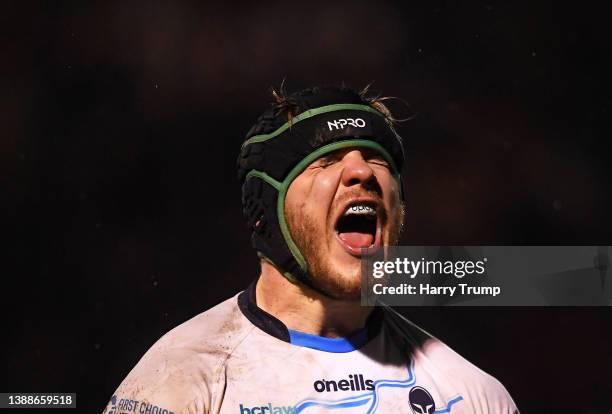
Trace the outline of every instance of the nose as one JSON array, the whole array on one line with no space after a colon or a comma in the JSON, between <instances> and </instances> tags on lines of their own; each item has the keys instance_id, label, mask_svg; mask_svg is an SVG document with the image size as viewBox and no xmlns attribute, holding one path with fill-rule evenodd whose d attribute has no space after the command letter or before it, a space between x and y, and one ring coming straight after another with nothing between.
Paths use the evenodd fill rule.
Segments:
<instances>
[{"instance_id":1,"label":"nose","mask_svg":"<svg viewBox=\"0 0 612 414\"><path fill-rule=\"evenodd\" d=\"M342 184L347 187L367 183L374 178L374 172L364 158L360 150L351 150L345 154L342 160L343 165L342 176L341 175Z\"/></svg>"}]
</instances>

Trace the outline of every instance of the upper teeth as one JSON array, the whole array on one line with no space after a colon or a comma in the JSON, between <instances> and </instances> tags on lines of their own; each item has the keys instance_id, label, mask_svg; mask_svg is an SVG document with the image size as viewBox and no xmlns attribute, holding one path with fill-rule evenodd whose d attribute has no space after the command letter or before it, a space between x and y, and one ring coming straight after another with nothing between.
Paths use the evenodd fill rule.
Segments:
<instances>
[{"instance_id":1,"label":"upper teeth","mask_svg":"<svg viewBox=\"0 0 612 414\"><path fill-rule=\"evenodd\" d=\"M376 210L372 207L367 205L361 204L356 204L358 205L353 205L348 208L345 212L344 215L355 214L374 215L376 214Z\"/></svg>"}]
</instances>

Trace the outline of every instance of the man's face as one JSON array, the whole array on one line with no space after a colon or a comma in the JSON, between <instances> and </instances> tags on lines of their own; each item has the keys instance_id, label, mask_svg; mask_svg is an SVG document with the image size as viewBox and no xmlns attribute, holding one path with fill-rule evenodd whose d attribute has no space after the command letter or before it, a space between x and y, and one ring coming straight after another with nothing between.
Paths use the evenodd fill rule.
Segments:
<instances>
[{"instance_id":1,"label":"man's face","mask_svg":"<svg viewBox=\"0 0 612 414\"><path fill-rule=\"evenodd\" d=\"M400 191L385 159L372 149L350 148L331 153L313 162L290 184L285 201L285 212L291 236L306 259L309 273L315 286L332 298L347 300L355 300L360 298L360 277L362 248L369 248L371 252L384 246L397 243L403 219L403 208L400 198Z\"/></svg>"}]
</instances>

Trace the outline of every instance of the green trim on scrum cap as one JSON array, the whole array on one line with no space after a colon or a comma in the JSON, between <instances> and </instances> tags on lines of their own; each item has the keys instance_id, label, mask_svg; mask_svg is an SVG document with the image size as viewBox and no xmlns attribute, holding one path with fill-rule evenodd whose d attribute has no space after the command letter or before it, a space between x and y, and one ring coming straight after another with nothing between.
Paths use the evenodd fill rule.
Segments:
<instances>
[{"instance_id":1,"label":"green trim on scrum cap","mask_svg":"<svg viewBox=\"0 0 612 414\"><path fill-rule=\"evenodd\" d=\"M384 115L370 106L361 104L334 104L311 109L303 112L290 120L274 131L268 134L257 135L250 138L242 144L242 148L253 143L266 141L281 134L292 126L301 121L312 117L318 115L325 113L342 110L360 110L376 114L384 118Z\"/></svg>"},{"instance_id":2,"label":"green trim on scrum cap","mask_svg":"<svg viewBox=\"0 0 612 414\"><path fill-rule=\"evenodd\" d=\"M261 171L256 170L252 170L247 173L247 174L245 178L245 181L253 177L257 177L261 179L269 184L278 191L279 191L280 187L281 187L281 183L270 176L266 173Z\"/></svg>"},{"instance_id":3,"label":"green trim on scrum cap","mask_svg":"<svg viewBox=\"0 0 612 414\"><path fill-rule=\"evenodd\" d=\"M293 180L308 167L315 160L326 154L343 148L352 147L368 148L376 150L383 156L390 166L394 177L398 183L401 192L401 177L392 158L388 152L377 142L363 139L352 139L331 143L319 148L300 161L288 174L281 184L278 197L277 206L277 214L281 231L286 243L295 259L302 270L307 273L307 263L292 238L290 234L286 220L284 209L286 195L289 187ZM294 280L294 276L290 275Z\"/></svg>"}]
</instances>

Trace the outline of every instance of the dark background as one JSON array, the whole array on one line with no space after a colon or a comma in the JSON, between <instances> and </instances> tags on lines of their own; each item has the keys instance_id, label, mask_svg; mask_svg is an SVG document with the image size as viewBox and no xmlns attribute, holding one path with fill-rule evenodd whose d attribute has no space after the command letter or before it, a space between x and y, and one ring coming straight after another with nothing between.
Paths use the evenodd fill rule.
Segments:
<instances>
[{"instance_id":1,"label":"dark background","mask_svg":"<svg viewBox=\"0 0 612 414\"><path fill-rule=\"evenodd\" d=\"M147 348L167 330L241 290L256 276L258 265L242 220L235 161L243 136L269 101L269 88L285 78L289 91L318 84L346 83L357 89L372 81L375 90L407 100L390 104L399 118L419 114L398 128L406 141L407 230L403 242L421 244L610 244L610 90L610 21L605 9L590 3L462 1L335 3L300 2L212 3L203 2L5 2L1 15L0 179L6 259L2 268L3 355L5 359L2 391L77 391L80 412L100 412L111 394ZM524 413L612 413L612 308L530 309L434 308L400 310L505 384Z\"/></svg>"}]
</instances>

